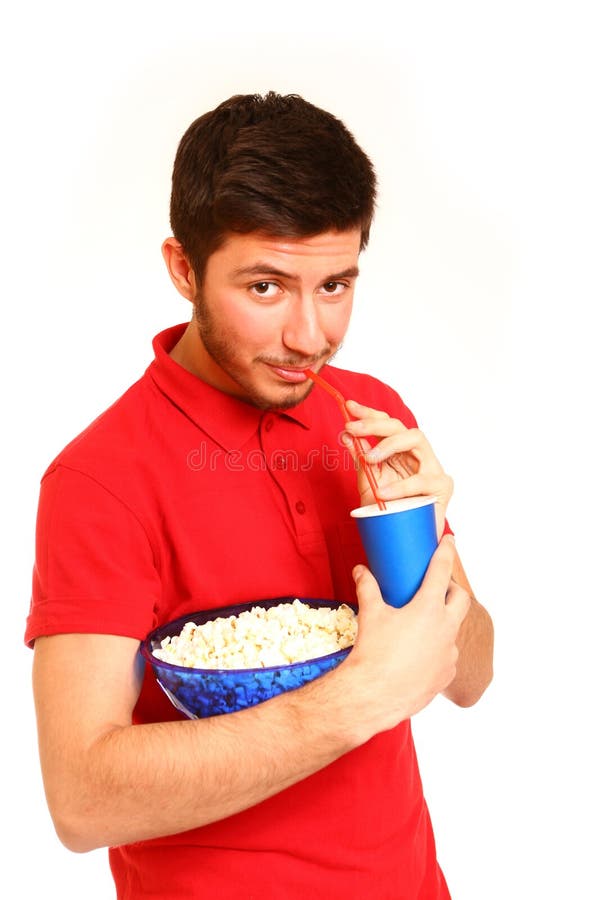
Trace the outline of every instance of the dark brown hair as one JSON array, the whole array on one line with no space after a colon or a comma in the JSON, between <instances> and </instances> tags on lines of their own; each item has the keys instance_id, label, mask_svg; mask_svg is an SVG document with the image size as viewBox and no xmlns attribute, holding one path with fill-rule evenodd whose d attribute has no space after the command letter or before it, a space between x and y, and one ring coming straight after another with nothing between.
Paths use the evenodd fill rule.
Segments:
<instances>
[{"instance_id":1,"label":"dark brown hair","mask_svg":"<svg viewBox=\"0 0 600 900\"><path fill-rule=\"evenodd\" d=\"M370 160L341 121L296 95L280 95L271 91L265 95L236 95L194 121L182 138L177 151L173 171L170 217L173 234L180 241L200 283L209 256L220 246L228 233L263 232L272 236L305 237L331 230L361 229L361 250L367 245L375 205L376 177Z\"/></svg>"}]
</instances>

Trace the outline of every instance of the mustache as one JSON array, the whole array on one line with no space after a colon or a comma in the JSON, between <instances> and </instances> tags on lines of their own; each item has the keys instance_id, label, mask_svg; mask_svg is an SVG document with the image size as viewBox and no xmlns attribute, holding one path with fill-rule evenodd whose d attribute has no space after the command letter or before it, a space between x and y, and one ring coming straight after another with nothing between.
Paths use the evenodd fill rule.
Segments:
<instances>
[{"instance_id":1,"label":"mustache","mask_svg":"<svg viewBox=\"0 0 600 900\"><path fill-rule=\"evenodd\" d=\"M319 353L308 357L297 355L291 355L281 358L263 355L256 358L256 361L262 362L274 366L284 368L310 368L320 362L332 358L335 354L330 346Z\"/></svg>"}]
</instances>

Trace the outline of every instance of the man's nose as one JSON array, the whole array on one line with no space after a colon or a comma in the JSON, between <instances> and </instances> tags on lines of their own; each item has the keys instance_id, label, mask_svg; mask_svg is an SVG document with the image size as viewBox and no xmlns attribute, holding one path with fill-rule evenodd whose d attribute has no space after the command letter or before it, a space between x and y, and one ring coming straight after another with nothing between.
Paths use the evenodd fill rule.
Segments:
<instances>
[{"instance_id":1,"label":"man's nose","mask_svg":"<svg viewBox=\"0 0 600 900\"><path fill-rule=\"evenodd\" d=\"M290 350L308 357L320 354L328 343L322 329L317 304L314 298L311 294L310 296L296 297L290 308L283 331L283 343Z\"/></svg>"}]
</instances>

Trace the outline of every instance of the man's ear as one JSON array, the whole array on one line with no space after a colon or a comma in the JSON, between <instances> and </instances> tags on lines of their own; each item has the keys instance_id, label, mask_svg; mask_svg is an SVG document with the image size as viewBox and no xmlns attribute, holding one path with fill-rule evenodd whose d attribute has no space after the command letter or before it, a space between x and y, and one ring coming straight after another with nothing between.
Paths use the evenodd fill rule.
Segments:
<instances>
[{"instance_id":1,"label":"man's ear","mask_svg":"<svg viewBox=\"0 0 600 900\"><path fill-rule=\"evenodd\" d=\"M185 254L182 246L178 240L173 237L169 237L164 242L162 246L162 254L171 279L179 293L185 298L193 302L196 295L196 281L194 272L190 263Z\"/></svg>"}]
</instances>

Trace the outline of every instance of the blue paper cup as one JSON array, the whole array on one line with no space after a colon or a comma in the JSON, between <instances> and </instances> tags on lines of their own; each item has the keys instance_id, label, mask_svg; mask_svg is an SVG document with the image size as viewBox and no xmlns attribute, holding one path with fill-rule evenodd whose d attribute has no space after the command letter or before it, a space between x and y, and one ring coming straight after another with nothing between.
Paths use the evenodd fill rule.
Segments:
<instances>
[{"instance_id":1,"label":"blue paper cup","mask_svg":"<svg viewBox=\"0 0 600 900\"><path fill-rule=\"evenodd\" d=\"M356 520L369 565L378 583L385 601L395 607L401 607L410 601L420 586L432 556L438 544L435 517L435 503L438 498L431 496L422 496L390 501L386 501L386 510L380 510L376 504L357 508L350 513Z\"/></svg>"}]
</instances>

